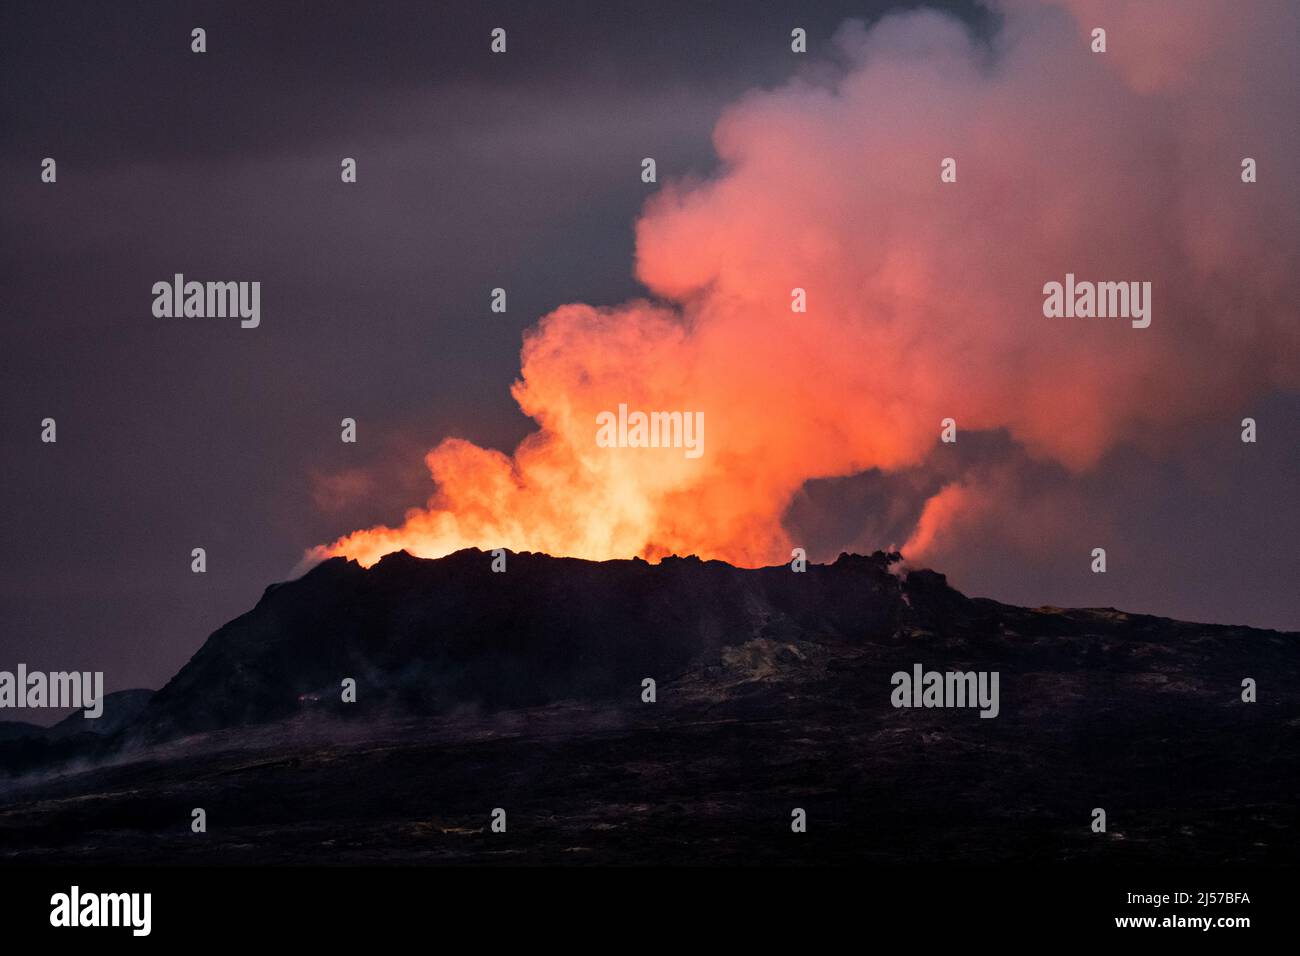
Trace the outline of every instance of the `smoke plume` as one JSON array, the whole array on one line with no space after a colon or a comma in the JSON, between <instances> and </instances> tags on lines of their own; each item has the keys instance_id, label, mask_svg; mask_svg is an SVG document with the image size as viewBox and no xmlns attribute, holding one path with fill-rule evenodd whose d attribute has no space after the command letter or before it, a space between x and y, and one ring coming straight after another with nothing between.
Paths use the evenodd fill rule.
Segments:
<instances>
[{"instance_id":1,"label":"smoke plume","mask_svg":"<svg viewBox=\"0 0 1300 956\"><path fill-rule=\"evenodd\" d=\"M1007 0L991 38L981 40L950 16L924 10L841 27L830 54L779 89L753 92L724 112L713 134L720 168L705 181L668 182L648 201L636 226L636 274L648 297L609 308L570 303L551 312L526 334L514 397L538 427L509 455L450 437L427 454L434 495L399 527L360 530L316 551L371 562L398 548L433 557L467 546L529 550L597 559L691 553L750 566L788 561L792 543L781 520L792 499L809 479L915 468L936 451L943 418L954 418L959 433L1002 429L1029 457L1081 473L1122 442L1158 450L1170 431L1216 419L1253 396L1300 383L1297 252L1298 7L1288 2L1168 4ZM1151 281L1152 325L1141 330L1122 318L1045 318L1043 286L1069 273L1087 281ZM622 404L637 410L704 412L708 438L698 459L673 448L599 447L596 418ZM973 481L947 484L925 508L904 552L917 557L988 492ZM940 182L943 159L956 159L957 182ZM1241 181L1246 156L1258 163L1258 183ZM1106 29L1107 52L1091 51L1095 27ZM806 312L791 311L794 289L806 290Z\"/></svg>"}]
</instances>

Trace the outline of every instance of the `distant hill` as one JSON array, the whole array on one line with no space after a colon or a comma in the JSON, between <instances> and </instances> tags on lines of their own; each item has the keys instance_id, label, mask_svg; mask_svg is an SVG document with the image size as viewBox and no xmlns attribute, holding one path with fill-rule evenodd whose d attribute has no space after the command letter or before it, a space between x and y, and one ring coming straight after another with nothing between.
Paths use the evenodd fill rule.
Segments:
<instances>
[{"instance_id":1,"label":"distant hill","mask_svg":"<svg viewBox=\"0 0 1300 956\"><path fill-rule=\"evenodd\" d=\"M111 736L134 722L154 695L154 691L146 689L128 689L104 695L102 715L93 719L85 717L83 710L73 713L49 729L47 735L53 738L62 738L81 733L90 733L103 736Z\"/></svg>"}]
</instances>

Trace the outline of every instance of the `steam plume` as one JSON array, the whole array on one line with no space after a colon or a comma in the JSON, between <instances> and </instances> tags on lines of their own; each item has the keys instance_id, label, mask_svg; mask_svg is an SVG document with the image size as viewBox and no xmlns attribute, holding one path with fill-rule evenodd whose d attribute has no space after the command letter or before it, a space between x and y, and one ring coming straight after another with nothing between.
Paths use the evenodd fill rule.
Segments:
<instances>
[{"instance_id":1,"label":"steam plume","mask_svg":"<svg viewBox=\"0 0 1300 956\"><path fill-rule=\"evenodd\" d=\"M648 202L638 223L636 273L651 297L606 309L573 303L554 310L526 335L514 397L539 428L510 455L449 438L426 456L436 491L398 527L356 531L317 551L370 562L399 547L429 557L470 546L603 558L693 553L748 566L790 560L782 514L808 479L918 466L935 447L944 417L963 430L1004 429L1031 457L1084 471L1122 441L1158 449L1167 430L1213 420L1258 393L1300 382L1297 253L1297 7L1287 2L1146 4L1008 0L995 38L982 43L948 15L919 11L840 29L832 63L772 91L752 93L724 113L714 132L721 171L705 182L667 185ZM1043 285L1070 272L1086 280L1151 281L1153 321L1145 330L1116 319L1048 319L1042 314ZM673 449L597 447L596 416L623 403L638 409L703 411L708 424L706 452L694 460ZM926 509L904 553L923 554L960 509L980 506L978 484L947 485ZM1091 53L1089 33L1097 25L1108 30L1108 53ZM940 183L940 160L957 159L957 183ZM1242 158L1258 161L1259 183L1241 182ZM794 288L806 289L807 313L790 310Z\"/></svg>"}]
</instances>

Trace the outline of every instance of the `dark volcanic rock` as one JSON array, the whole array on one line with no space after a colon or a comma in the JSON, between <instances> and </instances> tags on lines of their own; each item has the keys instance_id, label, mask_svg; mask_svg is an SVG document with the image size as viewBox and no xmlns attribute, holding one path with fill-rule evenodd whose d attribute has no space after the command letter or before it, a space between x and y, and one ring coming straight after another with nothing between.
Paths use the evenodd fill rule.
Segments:
<instances>
[{"instance_id":1,"label":"dark volcanic rock","mask_svg":"<svg viewBox=\"0 0 1300 956\"><path fill-rule=\"evenodd\" d=\"M253 610L221 628L149 704L143 726L151 739L288 717L308 702L337 703L343 677L356 678L360 698L414 712L437 712L469 704L495 709L534 706L566 698L599 699L627 694L645 675L673 675L701 656L716 656L723 645L755 638L869 641L891 635L904 620L923 621L927 608L946 615L972 604L935 576L920 607L909 607L887 556L851 557L795 575L788 567L742 570L721 562L672 557L654 566L640 560L593 562L526 553L509 555L507 573L492 573L490 554L470 549L436 560L416 559L405 552L391 553L368 570L341 558L324 562L299 580L269 588Z\"/></svg>"},{"instance_id":2,"label":"dark volcanic rock","mask_svg":"<svg viewBox=\"0 0 1300 956\"><path fill-rule=\"evenodd\" d=\"M87 733L109 737L134 723L156 692L146 689L129 689L104 695L102 714L97 718L88 718L80 711L73 713L49 729L47 736L56 739Z\"/></svg>"},{"instance_id":3,"label":"dark volcanic rock","mask_svg":"<svg viewBox=\"0 0 1300 956\"><path fill-rule=\"evenodd\" d=\"M1300 634L1196 624L1110 610L1025 609L963 596L931 571L901 572L893 555L843 556L833 565L749 570L695 560L590 562L511 554L507 574L491 574L489 554L468 550L433 562L394 554L368 570L339 559L268 591L255 609L219 630L130 725L110 735L0 742L0 767L17 776L0 793L0 858L11 861L292 863L565 862L638 863L1089 861L1159 863L1294 862L1300 838ZM1000 714L983 720L975 709L892 707L890 675L919 663L927 669L998 671ZM488 833L487 816L497 805L510 809L509 836ZM211 830L200 838L189 832L188 809L206 808ZM358 680L358 703L338 704L343 677ZM808 810L808 833L790 834L792 807ZM1094 806L1109 813L1105 835L1088 829ZM643 677L658 681L657 703L641 702ZM1259 681L1258 703L1240 700L1246 677ZM45 747L15 762L15 748Z\"/></svg>"},{"instance_id":4,"label":"dark volcanic rock","mask_svg":"<svg viewBox=\"0 0 1300 956\"><path fill-rule=\"evenodd\" d=\"M129 689L104 695L101 716L93 719L86 718L83 711L77 711L50 727L21 722L0 722L0 776L20 774L36 769L48 768L63 763L105 755L118 747L124 739L126 728L133 726L155 692L145 689Z\"/></svg>"}]
</instances>

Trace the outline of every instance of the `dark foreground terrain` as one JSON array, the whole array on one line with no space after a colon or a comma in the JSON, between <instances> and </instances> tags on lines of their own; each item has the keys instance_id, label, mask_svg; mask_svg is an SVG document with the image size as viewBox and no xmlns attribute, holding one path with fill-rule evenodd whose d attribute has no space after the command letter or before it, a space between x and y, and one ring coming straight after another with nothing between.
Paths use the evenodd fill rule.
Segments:
<instances>
[{"instance_id":1,"label":"dark foreground terrain","mask_svg":"<svg viewBox=\"0 0 1300 956\"><path fill-rule=\"evenodd\" d=\"M489 555L471 550L431 562L394 554L368 570L338 559L268 591L255 609L220 630L158 694L126 693L109 732L0 734L0 861L103 863L804 863L942 862L1295 863L1300 855L1300 634L1178 622L1109 610L1024 609L963 597L932 571L901 573L893 555L843 556L833 565L749 570L689 559L595 563L512 554L507 574L491 574ZM894 709L890 676L917 663L934 670L998 670L1001 713L981 720L976 709ZM357 703L339 703L341 680L357 680ZM807 833L791 833L791 810L807 810ZM191 810L206 810L207 833L191 833ZM1259 702L1243 703L1241 683L1257 680ZM1107 833L1089 829L1096 807L1107 811ZM491 832L491 813L505 808L507 832ZM645 677L657 680L657 701L641 701Z\"/></svg>"}]
</instances>

